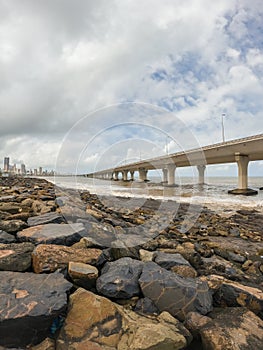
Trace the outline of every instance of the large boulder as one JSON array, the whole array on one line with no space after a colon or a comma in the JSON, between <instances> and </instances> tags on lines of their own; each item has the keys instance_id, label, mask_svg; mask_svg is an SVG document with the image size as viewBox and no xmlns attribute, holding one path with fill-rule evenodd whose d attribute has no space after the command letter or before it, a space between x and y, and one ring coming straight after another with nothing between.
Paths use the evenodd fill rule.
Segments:
<instances>
[{"instance_id":1,"label":"large boulder","mask_svg":"<svg viewBox=\"0 0 263 350\"><path fill-rule=\"evenodd\" d=\"M203 347L204 349L209 350L211 349L216 350L225 350L229 349L243 350L262 349L263 341L263 321L252 312L244 308L235 307L237 308L226 308L217 313L212 321L207 323L200 331Z\"/></svg>"},{"instance_id":2,"label":"large boulder","mask_svg":"<svg viewBox=\"0 0 263 350\"><path fill-rule=\"evenodd\" d=\"M31 242L35 244L51 244L64 245L69 246L77 242L82 238L86 231L83 225L78 223L72 224L54 224L50 223L52 224L40 225L31 227L23 230L17 233L17 236L20 241L27 241Z\"/></svg>"},{"instance_id":3,"label":"large boulder","mask_svg":"<svg viewBox=\"0 0 263 350\"><path fill-rule=\"evenodd\" d=\"M258 288L244 285L238 282L229 280L221 276L212 275L208 276L202 277L202 279L207 281L210 287L214 293L214 299L215 303L219 306L226 306L235 307L237 306L246 307L255 313L263 315L263 291Z\"/></svg>"},{"instance_id":4,"label":"large boulder","mask_svg":"<svg viewBox=\"0 0 263 350\"><path fill-rule=\"evenodd\" d=\"M52 212L48 213L31 217L27 220L28 225L31 226L44 225L50 223L59 224L63 222L65 222L65 220L62 215L59 214L55 212Z\"/></svg>"},{"instance_id":5,"label":"large boulder","mask_svg":"<svg viewBox=\"0 0 263 350\"><path fill-rule=\"evenodd\" d=\"M68 265L69 262L78 262L87 264L96 265L101 255L102 251L98 249L77 248L51 244L49 245L42 244L37 246L34 250L32 254L32 262L33 268L35 273L52 272L56 271L58 269L65 269Z\"/></svg>"},{"instance_id":6,"label":"large boulder","mask_svg":"<svg viewBox=\"0 0 263 350\"><path fill-rule=\"evenodd\" d=\"M143 262L128 257L126 258L122 258L113 262L107 262L102 270L101 275L97 280L96 287L99 293L107 297L119 299L128 299L132 297L140 294L140 287L138 281L140 275L142 271L143 266Z\"/></svg>"},{"instance_id":7,"label":"large boulder","mask_svg":"<svg viewBox=\"0 0 263 350\"><path fill-rule=\"evenodd\" d=\"M50 327L54 319L66 311L67 303L67 293L72 286L69 282L65 280L62 274L57 273L46 275L38 275L31 273L25 273L1 271L0 276L1 281L0 288L0 292L1 296L0 301L0 345L8 347L24 347L30 344L36 344L42 341L48 336Z\"/></svg>"},{"instance_id":8,"label":"large boulder","mask_svg":"<svg viewBox=\"0 0 263 350\"><path fill-rule=\"evenodd\" d=\"M212 310L212 297L207 283L198 279L188 278L184 278L174 273L162 268L154 262L149 262L144 264L141 276L140 277L139 282L143 295L149 298L153 301L160 311L168 311L175 317L181 320L184 320L187 313L191 311L196 311L204 315Z\"/></svg>"},{"instance_id":9,"label":"large boulder","mask_svg":"<svg viewBox=\"0 0 263 350\"><path fill-rule=\"evenodd\" d=\"M187 344L187 339L191 342L191 337L188 331L184 328L182 324L167 313L162 314L156 318L148 318L127 310L105 298L80 288L70 297L69 312L57 341L57 350L71 349L74 350L88 349L101 350L111 349L130 350L151 350L156 349L160 350L177 349L183 349Z\"/></svg>"},{"instance_id":10,"label":"large boulder","mask_svg":"<svg viewBox=\"0 0 263 350\"><path fill-rule=\"evenodd\" d=\"M28 241L23 243L0 244L0 270L9 271L20 271L20 272L28 270L31 266L31 254L34 249L34 245Z\"/></svg>"}]
</instances>

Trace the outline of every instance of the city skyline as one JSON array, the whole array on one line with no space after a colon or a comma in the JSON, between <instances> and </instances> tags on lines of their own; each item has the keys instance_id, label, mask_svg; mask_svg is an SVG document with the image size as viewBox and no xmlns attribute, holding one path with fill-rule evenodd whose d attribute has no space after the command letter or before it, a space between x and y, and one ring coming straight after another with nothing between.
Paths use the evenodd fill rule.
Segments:
<instances>
[{"instance_id":1,"label":"city skyline","mask_svg":"<svg viewBox=\"0 0 263 350\"><path fill-rule=\"evenodd\" d=\"M50 170L44 169L43 169L42 165L37 168L31 168L27 169L26 165L22 162L18 164L17 163L11 164L10 161L11 157L7 156L3 158L3 168L0 167L0 173L4 175L19 175L24 176L28 175L32 176L45 176L54 175L54 170Z\"/></svg>"}]
</instances>

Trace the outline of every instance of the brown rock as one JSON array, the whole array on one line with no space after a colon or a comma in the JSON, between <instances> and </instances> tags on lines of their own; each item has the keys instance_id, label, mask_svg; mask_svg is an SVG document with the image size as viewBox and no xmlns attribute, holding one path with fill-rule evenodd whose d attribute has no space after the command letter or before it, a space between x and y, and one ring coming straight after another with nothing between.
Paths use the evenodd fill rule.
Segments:
<instances>
[{"instance_id":1,"label":"brown rock","mask_svg":"<svg viewBox=\"0 0 263 350\"><path fill-rule=\"evenodd\" d=\"M87 264L96 265L97 262L102 252L101 250L97 249L80 249L72 247L68 247L59 245L51 245L39 244L35 249L32 254L32 260L34 272L38 273L47 272L52 272L58 269L67 267L69 262L79 262Z\"/></svg>"},{"instance_id":2,"label":"brown rock","mask_svg":"<svg viewBox=\"0 0 263 350\"><path fill-rule=\"evenodd\" d=\"M193 278L197 277L197 272L193 267L185 265L176 265L178 266L174 266L170 269L173 273L174 272L180 276L185 277Z\"/></svg>"},{"instance_id":3,"label":"brown rock","mask_svg":"<svg viewBox=\"0 0 263 350\"><path fill-rule=\"evenodd\" d=\"M0 230L6 231L8 233L15 233L27 227L27 225L24 221L20 220L0 220Z\"/></svg>"},{"instance_id":4,"label":"brown rock","mask_svg":"<svg viewBox=\"0 0 263 350\"><path fill-rule=\"evenodd\" d=\"M69 262L68 269L68 273L71 278L75 284L86 289L89 289L95 287L96 281L98 277L98 272L97 268L91 265L77 262Z\"/></svg>"},{"instance_id":5,"label":"brown rock","mask_svg":"<svg viewBox=\"0 0 263 350\"><path fill-rule=\"evenodd\" d=\"M200 330L202 340L203 348L207 350L213 349L214 350L243 350L262 349L263 341L263 321L252 312L244 308L235 308L227 308L223 310L215 316L212 322L210 322Z\"/></svg>"},{"instance_id":6,"label":"brown rock","mask_svg":"<svg viewBox=\"0 0 263 350\"><path fill-rule=\"evenodd\" d=\"M57 350L72 349L77 350L92 349L96 350L108 348L126 350L145 350L156 349L160 350L173 349L183 349L187 344L187 340L183 333L191 340L191 336L181 323L167 313L163 313L157 318L148 318L127 310L120 306L113 303L105 298L79 288L70 298L69 312L64 325L60 333L57 343ZM92 341L91 347L78 347L81 345L89 346ZM95 347L96 342L100 347Z\"/></svg>"},{"instance_id":7,"label":"brown rock","mask_svg":"<svg viewBox=\"0 0 263 350\"><path fill-rule=\"evenodd\" d=\"M184 324L185 326L191 333L195 338L199 338L200 334L200 329L210 322L212 320L210 317L202 315L196 312L189 312L186 316L186 318Z\"/></svg>"},{"instance_id":8,"label":"brown rock","mask_svg":"<svg viewBox=\"0 0 263 350\"><path fill-rule=\"evenodd\" d=\"M37 345L30 348L30 350L54 350L56 349L55 344L55 343L54 339L46 338L44 341Z\"/></svg>"}]
</instances>

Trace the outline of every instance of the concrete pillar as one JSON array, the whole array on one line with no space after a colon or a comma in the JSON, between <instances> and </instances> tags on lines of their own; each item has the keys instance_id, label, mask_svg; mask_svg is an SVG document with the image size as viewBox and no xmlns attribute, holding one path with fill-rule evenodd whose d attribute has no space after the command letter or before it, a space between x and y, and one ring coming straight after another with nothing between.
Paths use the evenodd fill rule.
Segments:
<instances>
[{"instance_id":1,"label":"concrete pillar","mask_svg":"<svg viewBox=\"0 0 263 350\"><path fill-rule=\"evenodd\" d=\"M117 181L119 180L118 175L119 177L119 172L117 171L116 170L113 174L113 178L116 182Z\"/></svg>"},{"instance_id":2,"label":"concrete pillar","mask_svg":"<svg viewBox=\"0 0 263 350\"><path fill-rule=\"evenodd\" d=\"M130 171L130 172L131 179L129 180L134 181L134 171Z\"/></svg>"},{"instance_id":3,"label":"concrete pillar","mask_svg":"<svg viewBox=\"0 0 263 350\"><path fill-rule=\"evenodd\" d=\"M162 170L163 174L163 181L161 182L166 183L168 182L168 169L167 168L163 168Z\"/></svg>"},{"instance_id":4,"label":"concrete pillar","mask_svg":"<svg viewBox=\"0 0 263 350\"><path fill-rule=\"evenodd\" d=\"M248 165L249 161L248 157L249 156L236 154L235 157L235 159L238 165L238 189L247 189L248 187Z\"/></svg>"},{"instance_id":5,"label":"concrete pillar","mask_svg":"<svg viewBox=\"0 0 263 350\"><path fill-rule=\"evenodd\" d=\"M123 181L128 181L128 170L124 170L122 171Z\"/></svg>"},{"instance_id":6,"label":"concrete pillar","mask_svg":"<svg viewBox=\"0 0 263 350\"><path fill-rule=\"evenodd\" d=\"M198 180L198 184L199 184L203 185L205 182L205 172L206 166L204 165L198 165L197 168L199 177Z\"/></svg>"},{"instance_id":7,"label":"concrete pillar","mask_svg":"<svg viewBox=\"0 0 263 350\"><path fill-rule=\"evenodd\" d=\"M147 170L143 168L139 168L139 181L142 182L148 181L147 180Z\"/></svg>"},{"instance_id":8,"label":"concrete pillar","mask_svg":"<svg viewBox=\"0 0 263 350\"><path fill-rule=\"evenodd\" d=\"M174 164L169 164L168 166L167 164L168 176L168 186L174 186L175 184L175 175L176 165Z\"/></svg>"}]
</instances>

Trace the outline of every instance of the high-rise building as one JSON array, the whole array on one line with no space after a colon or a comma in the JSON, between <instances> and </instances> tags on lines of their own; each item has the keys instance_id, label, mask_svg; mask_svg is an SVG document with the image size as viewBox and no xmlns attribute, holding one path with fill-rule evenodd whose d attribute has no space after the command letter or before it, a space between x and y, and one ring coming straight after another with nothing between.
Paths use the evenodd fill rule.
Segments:
<instances>
[{"instance_id":1,"label":"high-rise building","mask_svg":"<svg viewBox=\"0 0 263 350\"><path fill-rule=\"evenodd\" d=\"M40 175L41 176L43 172L43 171L42 167L39 167L39 170L38 175Z\"/></svg>"},{"instance_id":2,"label":"high-rise building","mask_svg":"<svg viewBox=\"0 0 263 350\"><path fill-rule=\"evenodd\" d=\"M21 175L26 175L26 168L25 164L21 164Z\"/></svg>"},{"instance_id":3,"label":"high-rise building","mask_svg":"<svg viewBox=\"0 0 263 350\"><path fill-rule=\"evenodd\" d=\"M9 157L5 157L4 160L4 170L5 172L9 172L10 165L9 162L10 161Z\"/></svg>"}]
</instances>

